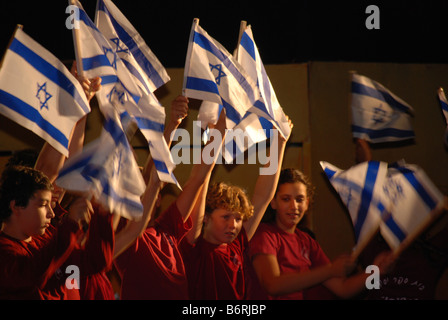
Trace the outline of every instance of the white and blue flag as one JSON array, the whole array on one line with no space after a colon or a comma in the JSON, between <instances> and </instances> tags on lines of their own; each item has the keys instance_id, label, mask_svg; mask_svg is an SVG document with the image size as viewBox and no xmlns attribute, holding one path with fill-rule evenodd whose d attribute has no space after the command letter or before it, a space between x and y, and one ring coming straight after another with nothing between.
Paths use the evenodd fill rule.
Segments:
<instances>
[{"instance_id":1,"label":"white and blue flag","mask_svg":"<svg viewBox=\"0 0 448 320\"><path fill-rule=\"evenodd\" d=\"M370 240L380 227L382 208L381 202L377 195L379 195L387 175L388 164L384 162L373 161L361 163L346 170L342 170L327 162L321 160L320 165L334 188L338 193L342 201L348 209L353 226L357 245L364 244Z\"/></svg>"},{"instance_id":2,"label":"white and blue flag","mask_svg":"<svg viewBox=\"0 0 448 320\"><path fill-rule=\"evenodd\" d=\"M140 197L144 193L145 183L121 123L125 123L116 112L112 117L106 117L102 132L99 138L85 146L81 152L68 159L59 173L56 184L68 190L90 193L99 202L111 212L131 220L137 220L143 215L143 208ZM126 112L121 117L127 117Z\"/></svg>"},{"instance_id":3,"label":"white and blue flag","mask_svg":"<svg viewBox=\"0 0 448 320\"><path fill-rule=\"evenodd\" d=\"M98 28L93 23L82 8L78 1L80 28L74 35L80 40L74 42L80 44L77 51L81 59L84 73L90 77L98 76L102 78L102 88L96 93L101 111L106 115L112 116L115 111L119 114L127 113L130 117L134 119L136 124L149 143L150 152L156 164L157 171L160 179L165 182L178 184L173 173L175 165L168 147L163 137L163 132L165 120L165 110L160 104L153 92L157 87L169 80L162 66L157 66L160 73L145 74L147 69L140 67L140 63L148 69L148 59L150 51L142 52L147 46L142 43L127 20L123 21L123 16L111 2L106 3L98 2L97 17ZM132 47L131 34L134 41L139 41L138 47ZM114 13L115 18L108 13ZM132 34L126 33L127 29ZM157 64L155 59L152 63Z\"/></svg>"},{"instance_id":4,"label":"white and blue flag","mask_svg":"<svg viewBox=\"0 0 448 320\"><path fill-rule=\"evenodd\" d=\"M109 42L115 52L121 59L131 74L144 91L146 93L153 92L171 79L162 64L150 49L144 40L133 26L111 0L98 0L97 5L95 24Z\"/></svg>"},{"instance_id":5,"label":"white and blue flag","mask_svg":"<svg viewBox=\"0 0 448 320\"><path fill-rule=\"evenodd\" d=\"M436 217L438 208L443 205L443 196L441 193L421 168L415 165L403 163L399 165L391 165L388 171L388 175L382 188L382 192L381 196L385 205L385 210L383 214L381 232L382 235L392 249L397 249L408 237L413 238L415 233L421 231L421 227L426 225Z\"/></svg>"},{"instance_id":6,"label":"white and blue flag","mask_svg":"<svg viewBox=\"0 0 448 320\"><path fill-rule=\"evenodd\" d=\"M18 28L5 54L0 71L0 113L35 133L68 158L68 148L70 136L77 121L90 112L90 108L85 94L79 82L57 58L30 37L22 30Z\"/></svg>"},{"instance_id":7,"label":"white and blue flag","mask_svg":"<svg viewBox=\"0 0 448 320\"><path fill-rule=\"evenodd\" d=\"M115 53L122 61L142 91L141 98L136 106L128 105L127 110L130 116L134 118L139 129L148 142L151 156L154 161L159 178L164 182L173 183L180 187L173 173L175 166L171 153L163 135L166 116L165 109L154 95L154 91L169 81L170 77L161 63L150 49L138 32L111 0L99 0L97 4L96 17L96 25L108 41Z\"/></svg>"},{"instance_id":8,"label":"white and blue flag","mask_svg":"<svg viewBox=\"0 0 448 320\"><path fill-rule=\"evenodd\" d=\"M234 123L239 123L251 107L264 105L259 89L256 84L247 74L244 69L228 51L223 46L210 36L199 25L199 20L195 19L192 26L185 65L183 89L185 96L205 101L213 102L223 106L226 110L226 116Z\"/></svg>"},{"instance_id":9,"label":"white and blue flag","mask_svg":"<svg viewBox=\"0 0 448 320\"><path fill-rule=\"evenodd\" d=\"M321 165L329 180L348 209L352 220L357 241L368 242L378 228L383 237L392 249L396 250L407 239L413 239L416 233L436 215L436 209L443 205L443 196L427 176L422 169L415 165L407 164L403 161L389 165L385 162L371 161L358 164L344 171L322 160Z\"/></svg>"},{"instance_id":10,"label":"white and blue flag","mask_svg":"<svg viewBox=\"0 0 448 320\"><path fill-rule=\"evenodd\" d=\"M379 83L361 75L352 74L351 91L352 129L353 136L373 143L377 143L399 141L413 139L415 136L411 121L414 112L411 106Z\"/></svg>"},{"instance_id":11,"label":"white and blue flag","mask_svg":"<svg viewBox=\"0 0 448 320\"><path fill-rule=\"evenodd\" d=\"M439 101L441 106L442 112L444 116L447 127L445 131L444 140L445 145L448 147L448 104L446 96L442 87L438 89L438 93Z\"/></svg>"},{"instance_id":12,"label":"white and blue flag","mask_svg":"<svg viewBox=\"0 0 448 320\"><path fill-rule=\"evenodd\" d=\"M120 113L126 110L128 104L137 104L142 95L138 85L112 46L88 16L79 1L73 0L74 4L78 7L78 13L76 16L79 27L78 29L73 29L73 33L77 63L80 75L92 78L99 76L102 80L101 82L102 88L96 93L101 111L106 114L109 108L115 108Z\"/></svg>"}]
</instances>

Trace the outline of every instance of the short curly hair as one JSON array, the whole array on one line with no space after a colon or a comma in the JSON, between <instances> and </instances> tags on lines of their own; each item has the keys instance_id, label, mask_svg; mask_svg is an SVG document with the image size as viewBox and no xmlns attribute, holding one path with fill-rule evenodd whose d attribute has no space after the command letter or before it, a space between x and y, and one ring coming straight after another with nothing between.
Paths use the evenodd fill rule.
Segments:
<instances>
[{"instance_id":1,"label":"short curly hair","mask_svg":"<svg viewBox=\"0 0 448 320\"><path fill-rule=\"evenodd\" d=\"M205 214L211 214L214 210L219 208L231 211L232 212L239 213L243 221L247 221L254 214L254 209L252 204L246 192L242 188L222 182L210 184L208 191L206 199L206 203Z\"/></svg>"},{"instance_id":2,"label":"short curly hair","mask_svg":"<svg viewBox=\"0 0 448 320\"><path fill-rule=\"evenodd\" d=\"M16 205L26 207L29 201L37 190L46 190L53 191L53 185L47 176L40 171L30 167L20 166L11 166L5 169L2 173L0 181L0 222L4 222L11 216L12 212L10 206L10 201L15 200Z\"/></svg>"}]
</instances>

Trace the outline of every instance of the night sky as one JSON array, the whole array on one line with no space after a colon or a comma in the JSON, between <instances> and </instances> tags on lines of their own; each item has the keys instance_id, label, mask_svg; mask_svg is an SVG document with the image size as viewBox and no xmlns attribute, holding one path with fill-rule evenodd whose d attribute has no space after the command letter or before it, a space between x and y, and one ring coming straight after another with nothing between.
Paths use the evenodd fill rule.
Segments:
<instances>
[{"instance_id":1,"label":"night sky","mask_svg":"<svg viewBox=\"0 0 448 320\"><path fill-rule=\"evenodd\" d=\"M240 22L244 20L251 25L260 54L264 64L300 63L312 60L323 61L356 61L379 62L428 63L448 63L448 56L446 48L448 29L448 1L302 1L271 1L267 4L262 1L187 1L115 0L114 2L140 33L148 45L166 68L184 66L189 34L193 18L199 18L201 26L214 38L232 53L236 45ZM25 32L62 60L74 58L72 32L64 26L68 15L64 12L69 2L64 0L23 2L15 0L8 3L2 2L0 17L2 28L0 45L3 55L16 24L23 24ZM369 4L375 4L380 10L380 29L367 30L365 23L370 14L365 12ZM93 21L97 0L80 1Z\"/></svg>"}]
</instances>

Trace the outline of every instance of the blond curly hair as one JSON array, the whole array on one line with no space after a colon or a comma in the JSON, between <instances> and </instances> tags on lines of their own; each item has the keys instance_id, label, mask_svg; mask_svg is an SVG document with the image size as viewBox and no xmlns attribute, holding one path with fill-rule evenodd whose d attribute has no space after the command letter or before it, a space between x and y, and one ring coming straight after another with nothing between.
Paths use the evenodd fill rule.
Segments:
<instances>
[{"instance_id":1,"label":"blond curly hair","mask_svg":"<svg viewBox=\"0 0 448 320\"><path fill-rule=\"evenodd\" d=\"M205 214L211 214L217 208L224 209L230 211L234 213L239 213L243 221L247 221L253 215L254 211L253 205L251 203L246 192L240 187L224 183L225 182L220 182L210 185L209 187L206 199L206 203Z\"/></svg>"}]
</instances>

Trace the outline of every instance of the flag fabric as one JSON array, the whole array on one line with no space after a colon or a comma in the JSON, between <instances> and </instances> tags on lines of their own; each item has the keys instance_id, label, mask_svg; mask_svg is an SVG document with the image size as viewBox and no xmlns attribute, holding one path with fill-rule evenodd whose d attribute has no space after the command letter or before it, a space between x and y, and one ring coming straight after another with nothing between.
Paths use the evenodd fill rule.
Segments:
<instances>
[{"instance_id":1,"label":"flag fabric","mask_svg":"<svg viewBox=\"0 0 448 320\"><path fill-rule=\"evenodd\" d=\"M443 204L443 196L419 166L407 164L403 161L389 165L384 162L371 161L361 163L344 171L322 160L321 165L329 180L346 206L350 214L358 242L364 236L367 242L369 235L373 235L371 231L379 229L383 237L392 249L397 249L403 241L414 234L431 219L437 207Z\"/></svg>"},{"instance_id":2,"label":"flag fabric","mask_svg":"<svg viewBox=\"0 0 448 320\"><path fill-rule=\"evenodd\" d=\"M388 176L382 188L382 193L383 203L386 204L382 219L383 221L381 231L382 235L392 249L397 249L404 240L418 230L426 221L430 221L435 212L436 207L443 204L443 196L426 174L421 168L415 165L407 164L402 164L397 166L390 166L388 172Z\"/></svg>"},{"instance_id":3,"label":"flag fabric","mask_svg":"<svg viewBox=\"0 0 448 320\"><path fill-rule=\"evenodd\" d=\"M98 0L97 6L95 23L98 28L106 38L114 49L114 51L120 58L136 81L146 93L153 92L171 79L165 69L158 59L150 49L138 32L111 0Z\"/></svg>"},{"instance_id":4,"label":"flag fabric","mask_svg":"<svg viewBox=\"0 0 448 320\"><path fill-rule=\"evenodd\" d=\"M90 19L79 1L74 0L74 4L79 8L79 15L74 16L78 19L79 29L73 29L75 49L77 64L82 70L83 75L89 78L93 78L98 76L102 79L101 83L102 87L96 94L100 108L103 113L107 113L110 108L120 108L119 113L124 112L129 104L138 104L142 94L137 84L120 58L107 40Z\"/></svg>"},{"instance_id":5,"label":"flag fabric","mask_svg":"<svg viewBox=\"0 0 448 320\"><path fill-rule=\"evenodd\" d=\"M170 80L166 70L144 41L138 32L111 0L99 0L97 4L96 17L96 26L109 42L115 53L125 65L131 75L142 91L141 97L137 105L127 104L126 110L136 121L138 127L148 142L151 156L154 161L159 177L162 181L175 184L180 188L179 184L173 173L175 165L168 147L163 135L165 120L165 110L156 97L153 92Z\"/></svg>"},{"instance_id":6,"label":"flag fabric","mask_svg":"<svg viewBox=\"0 0 448 320\"><path fill-rule=\"evenodd\" d=\"M226 117L235 123L240 122L248 110L254 106L261 108L264 103L258 87L247 74L244 69L229 52L203 29L199 25L198 19L195 19L192 26L188 48L184 72L184 80L183 89L185 96L205 101L213 102L223 106L226 110Z\"/></svg>"},{"instance_id":7,"label":"flag fabric","mask_svg":"<svg viewBox=\"0 0 448 320\"><path fill-rule=\"evenodd\" d=\"M327 162L321 160L320 164L330 182L339 195L342 201L348 209L354 229L355 237L357 245L370 240L370 239L380 227L382 208L380 200L377 196L381 191L382 186L387 175L387 163L375 161L365 162L359 164L347 170L342 170Z\"/></svg>"},{"instance_id":8,"label":"flag fabric","mask_svg":"<svg viewBox=\"0 0 448 320\"><path fill-rule=\"evenodd\" d=\"M256 104L250 108L242 118L227 119L227 127L235 130L241 130L241 134L235 134L235 139L227 139L224 146L225 150L223 155L227 163L232 161L254 145L271 137L271 129L277 128L283 136L289 136L291 128L285 115L279 103L263 64L253 37L251 26L247 26L244 31L237 49L236 59L243 68L254 83L256 83L264 102ZM209 123L216 123L221 106L215 103L204 101L201 106L198 117L203 128ZM247 136L247 140L243 139Z\"/></svg>"},{"instance_id":9,"label":"flag fabric","mask_svg":"<svg viewBox=\"0 0 448 320\"><path fill-rule=\"evenodd\" d=\"M443 88L439 88L438 91L439 102L440 102L442 110L447 126L444 137L444 142L447 147L448 147L448 104L446 96L444 92Z\"/></svg>"},{"instance_id":10,"label":"flag fabric","mask_svg":"<svg viewBox=\"0 0 448 320\"><path fill-rule=\"evenodd\" d=\"M399 141L411 139L415 138L411 120L414 112L411 106L379 83L364 76L356 74L352 74L351 91L352 129L353 136L374 143Z\"/></svg>"},{"instance_id":11,"label":"flag fabric","mask_svg":"<svg viewBox=\"0 0 448 320\"><path fill-rule=\"evenodd\" d=\"M71 133L77 121L90 112L90 108L85 94L79 82L62 63L52 54L29 36L18 27L7 50L0 71L0 113L35 133L68 158L68 149Z\"/></svg>"},{"instance_id":12,"label":"flag fabric","mask_svg":"<svg viewBox=\"0 0 448 320\"><path fill-rule=\"evenodd\" d=\"M68 190L90 193L100 203L111 212L132 220L137 220L142 216L143 208L140 198L145 189L145 183L128 141L121 123L127 121L119 120L119 116L116 112L114 117L106 118L100 137L85 146L81 152L68 159L59 173L56 184ZM126 112L120 117L127 117Z\"/></svg>"},{"instance_id":13,"label":"flag fabric","mask_svg":"<svg viewBox=\"0 0 448 320\"><path fill-rule=\"evenodd\" d=\"M102 80L102 88L96 93L102 113L112 118L115 111L122 115L126 113L136 121L134 122L148 141L151 155L157 165L158 176L162 181L179 185L173 173L175 166L168 147L163 137L165 118L165 110L160 104L153 92L156 82L160 87L163 83L155 81L152 85L148 79L154 79L156 74L145 75L146 69L139 67L138 61L142 62L142 56L149 55L149 51L143 53L143 49L147 48L141 42L130 26L129 22L123 20L123 16L111 2L106 3L100 2L97 9L97 21L101 30L94 25L78 1L76 1L79 11L79 29L75 34L75 44L79 44L78 51L85 74L90 77L100 76ZM123 38L131 45L129 41L130 35L135 36L134 40L139 42L139 46L130 48L125 44ZM138 56L136 60L133 55L126 54L126 50ZM166 71L161 79L168 81ZM123 25L130 33L124 34ZM108 13L111 12L116 15L117 19ZM109 38L104 37L103 30ZM114 27L119 28L118 34ZM119 58L123 56L126 60ZM124 129L129 132L133 130Z\"/></svg>"},{"instance_id":14,"label":"flag fabric","mask_svg":"<svg viewBox=\"0 0 448 320\"><path fill-rule=\"evenodd\" d=\"M242 35L239 45L237 60L243 67L249 75L257 84L265 104L254 105L249 111L253 112L262 116L273 124L279 131L282 136L285 137L289 136L291 129L288 121L278 100L261 58L257 47L255 43L251 26L248 25Z\"/></svg>"}]
</instances>

